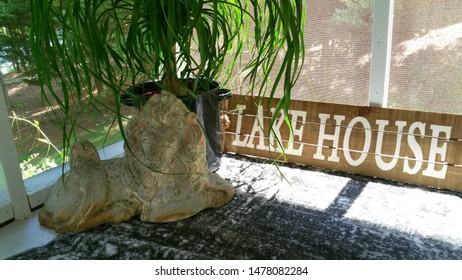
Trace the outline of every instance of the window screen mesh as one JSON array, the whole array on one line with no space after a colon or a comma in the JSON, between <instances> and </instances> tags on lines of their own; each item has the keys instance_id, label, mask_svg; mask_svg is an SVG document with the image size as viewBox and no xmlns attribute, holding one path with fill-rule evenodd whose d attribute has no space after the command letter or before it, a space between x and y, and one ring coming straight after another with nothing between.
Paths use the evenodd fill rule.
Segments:
<instances>
[{"instance_id":1,"label":"window screen mesh","mask_svg":"<svg viewBox=\"0 0 462 280\"><path fill-rule=\"evenodd\" d=\"M357 1L343 0L306 0L305 4L306 14L305 37L305 64L300 77L292 92L292 99L345 104L362 105L368 105L368 98L371 49L373 0L361 0ZM249 90L247 85L238 78L233 86L233 94L244 94ZM282 86L276 91L276 96L282 96ZM276 76L274 68L272 78ZM243 61L247 60L244 53Z\"/></svg>"},{"instance_id":2,"label":"window screen mesh","mask_svg":"<svg viewBox=\"0 0 462 280\"><path fill-rule=\"evenodd\" d=\"M395 108L422 111L462 114L462 0L395 0L389 98L388 107ZM292 99L367 106L369 102L369 90L374 0L306 0L306 18L305 35L306 53L304 71L292 93Z\"/></svg>"},{"instance_id":3,"label":"window screen mesh","mask_svg":"<svg viewBox=\"0 0 462 280\"><path fill-rule=\"evenodd\" d=\"M369 80L371 49L373 0L350 1L328 0L306 0L306 22L305 33L306 55L305 66L301 77L293 94L294 99L334 103L361 105L368 105Z\"/></svg>"},{"instance_id":4,"label":"window screen mesh","mask_svg":"<svg viewBox=\"0 0 462 280\"><path fill-rule=\"evenodd\" d=\"M421 111L428 111L458 114L462 114L462 4L461 0L427 0L421 1L395 0L391 70L390 77L389 107Z\"/></svg>"}]
</instances>

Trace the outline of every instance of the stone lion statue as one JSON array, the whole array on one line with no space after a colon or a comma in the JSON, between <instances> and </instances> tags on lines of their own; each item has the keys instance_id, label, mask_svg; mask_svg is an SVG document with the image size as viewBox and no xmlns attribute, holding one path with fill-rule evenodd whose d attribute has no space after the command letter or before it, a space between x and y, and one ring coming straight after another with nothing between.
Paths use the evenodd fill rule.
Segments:
<instances>
[{"instance_id":1,"label":"stone lion statue","mask_svg":"<svg viewBox=\"0 0 462 280\"><path fill-rule=\"evenodd\" d=\"M225 180L208 170L206 158L204 133L196 119L196 114L189 112L181 101L170 93L163 92L150 98L139 114L131 119L126 128L126 142L124 148L125 152L123 157L109 160L100 160L96 147L88 141L81 141L74 144L71 150L70 171L64 174L53 186L39 215L39 223L58 232L82 231L104 223L119 223L139 214L141 220L148 222L170 222L187 218L206 208L220 207L226 204L232 199L234 192L233 187Z\"/></svg>"}]
</instances>

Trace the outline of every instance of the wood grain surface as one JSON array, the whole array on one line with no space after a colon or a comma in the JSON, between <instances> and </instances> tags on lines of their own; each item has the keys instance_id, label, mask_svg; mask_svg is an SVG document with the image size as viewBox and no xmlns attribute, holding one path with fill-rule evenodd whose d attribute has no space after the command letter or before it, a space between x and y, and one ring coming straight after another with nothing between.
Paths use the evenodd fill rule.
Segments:
<instances>
[{"instance_id":1,"label":"wood grain surface","mask_svg":"<svg viewBox=\"0 0 462 280\"><path fill-rule=\"evenodd\" d=\"M287 117L291 122L291 129L281 114L273 118L273 112L279 100L264 99L260 101L240 96L233 96L224 107L230 123L225 134L224 151L229 152L267 158L365 175L437 187L462 192L462 116L456 115L392 109L299 101L291 101Z\"/></svg>"}]
</instances>

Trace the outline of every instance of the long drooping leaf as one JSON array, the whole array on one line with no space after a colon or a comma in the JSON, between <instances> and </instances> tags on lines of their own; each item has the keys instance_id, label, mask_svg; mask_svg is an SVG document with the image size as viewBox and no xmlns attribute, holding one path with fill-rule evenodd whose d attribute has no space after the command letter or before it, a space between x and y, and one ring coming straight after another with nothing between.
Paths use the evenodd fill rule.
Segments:
<instances>
[{"instance_id":1,"label":"long drooping leaf","mask_svg":"<svg viewBox=\"0 0 462 280\"><path fill-rule=\"evenodd\" d=\"M282 95L271 124L275 123L276 116L282 112L290 128L288 105L291 99L291 90L299 77L304 55L304 11L303 0L104 0L30 0L32 16L31 40L44 100L57 105L61 112L56 114L62 121L65 155L68 154L70 144L78 137L75 132L77 120L89 103L98 108L102 107L113 113L123 133L123 117L121 111L120 95L130 87L143 80L158 80L160 86L175 93L195 94L193 89L187 88L183 91L176 91L175 86L187 87L182 81L186 78L196 79L193 84L197 87L199 79L204 77L224 83L231 82L239 76L247 84L249 93L258 97ZM113 96L111 104L102 103L94 94L94 80L102 83Z\"/></svg>"}]
</instances>

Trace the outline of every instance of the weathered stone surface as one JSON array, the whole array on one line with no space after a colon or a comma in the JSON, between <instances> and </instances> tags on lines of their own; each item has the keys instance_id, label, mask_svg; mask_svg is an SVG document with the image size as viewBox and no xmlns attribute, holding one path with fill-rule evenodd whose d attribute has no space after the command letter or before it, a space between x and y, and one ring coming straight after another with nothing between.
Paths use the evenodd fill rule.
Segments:
<instances>
[{"instance_id":1,"label":"weathered stone surface","mask_svg":"<svg viewBox=\"0 0 462 280\"><path fill-rule=\"evenodd\" d=\"M187 218L206 208L221 207L231 200L234 192L232 186L225 180L208 170L206 158L204 134L196 119L195 113L190 113L180 100L167 92L151 97L138 115L132 118L126 128L126 143L124 157L105 161L101 161L94 145L87 141L78 142L71 149L71 170L58 180L51 190L46 202L39 215L40 224L59 232L82 231L104 223L120 223L138 214L143 222L165 222L176 221Z\"/></svg>"}]
</instances>

